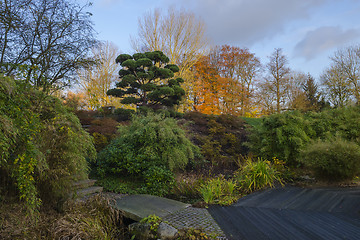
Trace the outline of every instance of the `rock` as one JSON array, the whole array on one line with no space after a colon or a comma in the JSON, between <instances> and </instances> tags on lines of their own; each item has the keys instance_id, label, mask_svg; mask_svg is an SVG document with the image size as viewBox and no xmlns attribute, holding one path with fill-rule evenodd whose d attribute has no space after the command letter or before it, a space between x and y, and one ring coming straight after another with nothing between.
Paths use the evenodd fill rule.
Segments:
<instances>
[{"instance_id":1,"label":"rock","mask_svg":"<svg viewBox=\"0 0 360 240\"><path fill-rule=\"evenodd\" d=\"M304 181L315 181L315 178L312 178L308 175L303 175L305 176L300 176L300 180L301 179Z\"/></svg>"},{"instance_id":2,"label":"rock","mask_svg":"<svg viewBox=\"0 0 360 240\"><path fill-rule=\"evenodd\" d=\"M162 222L159 225L156 236L153 234L151 232L149 223L141 223L137 222L130 225L129 226L129 230L132 235L135 235L136 239L141 240L153 239L170 240L176 239L179 235L178 230L175 228L166 223Z\"/></svg>"},{"instance_id":3,"label":"rock","mask_svg":"<svg viewBox=\"0 0 360 240\"><path fill-rule=\"evenodd\" d=\"M157 230L157 235L160 239L165 240L169 240L176 239L178 236L178 230L175 228L166 223L162 222L159 225L158 232Z\"/></svg>"}]
</instances>

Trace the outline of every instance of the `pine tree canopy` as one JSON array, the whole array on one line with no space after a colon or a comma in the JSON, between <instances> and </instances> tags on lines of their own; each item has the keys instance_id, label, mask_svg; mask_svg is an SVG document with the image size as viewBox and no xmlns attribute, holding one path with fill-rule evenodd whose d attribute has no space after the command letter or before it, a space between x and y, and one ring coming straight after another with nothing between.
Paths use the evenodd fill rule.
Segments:
<instances>
[{"instance_id":1,"label":"pine tree canopy","mask_svg":"<svg viewBox=\"0 0 360 240\"><path fill-rule=\"evenodd\" d=\"M171 107L180 103L181 99L185 95L185 91L181 88L180 84L183 82L183 78L174 78L174 73L179 72L179 67L173 64L168 64L170 59L160 51L153 51L155 52L136 53L132 55L126 54L120 54L116 59L116 63L120 64L122 68L119 72L120 81L116 84L116 88L108 90L107 94L121 98L121 103L126 104L135 104L138 106L145 106L153 108L158 108L162 106Z\"/></svg>"}]
</instances>

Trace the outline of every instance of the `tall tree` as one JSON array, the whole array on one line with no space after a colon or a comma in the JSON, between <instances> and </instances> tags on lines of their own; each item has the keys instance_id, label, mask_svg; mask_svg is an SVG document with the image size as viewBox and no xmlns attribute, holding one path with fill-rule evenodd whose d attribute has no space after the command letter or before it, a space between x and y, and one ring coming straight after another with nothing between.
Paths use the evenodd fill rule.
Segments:
<instances>
[{"instance_id":1,"label":"tall tree","mask_svg":"<svg viewBox=\"0 0 360 240\"><path fill-rule=\"evenodd\" d=\"M72 0L6 0L0 2L0 62L1 72L7 75L20 75L33 85L38 87L46 91L53 87L63 87L69 85L75 78L75 70L83 65L86 61L86 55L95 42L93 35L94 31L90 19L90 14L84 10L88 5L82 6Z\"/></svg>"},{"instance_id":2,"label":"tall tree","mask_svg":"<svg viewBox=\"0 0 360 240\"><path fill-rule=\"evenodd\" d=\"M321 106L320 102L321 94L319 91L317 84L315 83L315 79L308 73L306 77L306 80L304 84L303 85L303 89L305 93L306 99L307 110L318 110L322 107Z\"/></svg>"},{"instance_id":3,"label":"tall tree","mask_svg":"<svg viewBox=\"0 0 360 240\"><path fill-rule=\"evenodd\" d=\"M193 66L192 70L194 73L194 77L195 81L190 95L192 102L192 110L201 112L207 114L215 114L217 115L222 113L222 104L221 100L225 93L225 84L226 80L220 76L219 71L216 64L212 64L210 56L204 56Z\"/></svg>"},{"instance_id":4,"label":"tall tree","mask_svg":"<svg viewBox=\"0 0 360 240\"><path fill-rule=\"evenodd\" d=\"M321 75L321 79L324 93L330 103L335 107L341 107L345 106L351 102L352 91L351 86L349 83L349 79L342 73L343 72L336 67L338 66L331 66Z\"/></svg>"},{"instance_id":5,"label":"tall tree","mask_svg":"<svg viewBox=\"0 0 360 240\"><path fill-rule=\"evenodd\" d=\"M228 84L227 93L224 98L224 102L227 103L228 113L236 115L246 116L251 116L251 109L255 78L261 69L261 65L259 59L255 57L255 54L249 52L249 50L245 48L241 48L227 45L219 46L219 55L220 59L218 64L221 68L220 71L223 77L228 79Z\"/></svg>"},{"instance_id":6,"label":"tall tree","mask_svg":"<svg viewBox=\"0 0 360 240\"><path fill-rule=\"evenodd\" d=\"M280 113L286 102L286 94L289 88L289 77L290 69L288 66L288 61L286 57L282 52L282 49L278 48L274 50L271 56L269 56L269 61L266 67L270 75L266 78L265 83L270 94L274 95L275 103L275 109L277 113Z\"/></svg>"},{"instance_id":7,"label":"tall tree","mask_svg":"<svg viewBox=\"0 0 360 240\"><path fill-rule=\"evenodd\" d=\"M306 111L307 109L306 94L303 88L304 85L306 81L307 75L301 72L292 71L289 73L288 90L286 93L287 95L287 108L290 109L295 109L303 111Z\"/></svg>"},{"instance_id":8,"label":"tall tree","mask_svg":"<svg viewBox=\"0 0 360 240\"><path fill-rule=\"evenodd\" d=\"M179 85L184 81L180 78L173 78L175 73L179 71L179 68L173 64L168 64L169 58L160 51L153 51L155 52L137 53L131 56L127 54L121 54L116 58L116 62L120 64L123 68L119 71L120 81L116 84L117 88L109 90L107 93L113 96L120 97L123 104L135 104L138 106L143 106L155 109L161 108L162 106L171 107L180 103L181 99L185 93L183 89Z\"/></svg>"},{"instance_id":9,"label":"tall tree","mask_svg":"<svg viewBox=\"0 0 360 240\"><path fill-rule=\"evenodd\" d=\"M213 114L221 113L245 116L250 114L251 110L252 97L254 86L254 79L260 69L260 62L255 56L246 49L227 45L219 46L212 49L207 56L205 56L197 63L193 69L195 73L195 85L203 87L199 89L195 87L193 90L199 92L194 92L191 96L203 96L204 100L202 104L208 106L207 109L214 109ZM204 86L208 85L207 89L210 91L205 91Z\"/></svg>"},{"instance_id":10,"label":"tall tree","mask_svg":"<svg viewBox=\"0 0 360 240\"><path fill-rule=\"evenodd\" d=\"M337 71L336 74L347 82L350 90L355 99L357 104L360 104L360 45L358 46L352 46L342 49L337 50L331 58L332 62L332 66L333 66L331 71Z\"/></svg>"},{"instance_id":11,"label":"tall tree","mask_svg":"<svg viewBox=\"0 0 360 240\"><path fill-rule=\"evenodd\" d=\"M115 61L119 51L117 47L113 43L109 42L98 43L98 45L92 49L91 57L94 61L94 63L85 68L83 68L78 71L79 83L85 97L87 104L90 109L97 109L100 107L111 105L117 105L115 99L114 99L106 94L108 90L114 87L115 83L118 78L116 72L118 70L118 66Z\"/></svg>"},{"instance_id":12,"label":"tall tree","mask_svg":"<svg viewBox=\"0 0 360 240\"><path fill-rule=\"evenodd\" d=\"M171 64L176 64L179 68L179 72L175 74L186 81L182 84L186 92L186 95L189 96L193 83L192 73L190 72L190 68L196 63L205 52L207 44L207 40L205 36L205 25L203 21L195 16L193 13L183 10L177 10L173 8L169 8L166 13L162 12L158 9L152 11L139 18L138 29L138 33L136 37L132 37L132 43L133 47L137 52L150 51L162 51L165 55L169 57ZM185 99L185 109L189 105L188 101L189 101L187 96Z\"/></svg>"}]
</instances>

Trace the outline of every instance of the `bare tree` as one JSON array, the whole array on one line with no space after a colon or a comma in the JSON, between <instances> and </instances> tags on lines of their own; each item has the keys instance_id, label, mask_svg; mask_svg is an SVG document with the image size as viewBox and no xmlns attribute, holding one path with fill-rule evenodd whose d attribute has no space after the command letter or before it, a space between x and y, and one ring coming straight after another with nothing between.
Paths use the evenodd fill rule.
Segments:
<instances>
[{"instance_id":1,"label":"bare tree","mask_svg":"<svg viewBox=\"0 0 360 240\"><path fill-rule=\"evenodd\" d=\"M349 80L337 66L331 66L322 74L321 78L324 94L327 98L327 99L333 106L337 107L341 107L345 106L351 102L351 98L352 92L351 85L349 84Z\"/></svg>"},{"instance_id":2,"label":"bare tree","mask_svg":"<svg viewBox=\"0 0 360 240\"><path fill-rule=\"evenodd\" d=\"M277 113L280 113L281 109L285 106L286 100L287 92L289 88L289 77L290 69L291 68L287 67L288 63L286 56L282 54L282 49L278 48L277 47L269 58L269 61L266 67L270 75L265 79L266 88L269 93L274 95L275 102L276 106L275 108Z\"/></svg>"},{"instance_id":3,"label":"bare tree","mask_svg":"<svg viewBox=\"0 0 360 240\"><path fill-rule=\"evenodd\" d=\"M207 42L205 35L205 25L203 21L195 16L193 13L183 10L177 10L173 8L169 8L165 14L158 9L154 10L143 15L139 20L138 35L131 39L133 48L138 52L159 50L169 57L171 63L179 66L179 71L177 74L184 79L183 88L185 89L186 93L184 108L188 108L192 85L194 80L192 78L193 75L190 70L193 65L199 60L206 50Z\"/></svg>"},{"instance_id":4,"label":"bare tree","mask_svg":"<svg viewBox=\"0 0 360 240\"><path fill-rule=\"evenodd\" d=\"M307 75L301 72L297 72L293 71L289 73L288 90L286 93L287 95L287 105L288 109L295 109L304 111L307 109L307 105L306 94L303 88L304 84L305 84L307 79Z\"/></svg>"},{"instance_id":5,"label":"bare tree","mask_svg":"<svg viewBox=\"0 0 360 240\"><path fill-rule=\"evenodd\" d=\"M87 61L85 58L88 52L95 42L93 35L94 31L90 19L90 14L84 11L87 5L81 6L74 1L70 0L5 0L0 2L0 71L7 75L20 75L30 83L46 91L53 87L62 87L70 84L74 78L75 70L83 65Z\"/></svg>"},{"instance_id":6,"label":"bare tree","mask_svg":"<svg viewBox=\"0 0 360 240\"><path fill-rule=\"evenodd\" d=\"M116 57L118 56L119 52L118 48L112 43L108 42L104 42L99 44L92 49L92 53L91 58L95 60L95 64L90 65L86 68L78 70L78 74L80 86L85 96L85 100L90 109L97 109L101 107L115 104L116 100L106 94L108 90L115 87L115 83L118 78L117 75L118 66L115 61Z\"/></svg>"},{"instance_id":7,"label":"bare tree","mask_svg":"<svg viewBox=\"0 0 360 240\"><path fill-rule=\"evenodd\" d=\"M170 59L170 63L178 65L180 68L180 74L185 71L191 68L199 58L199 54L203 53L207 45L207 41L204 34L205 32L205 26L202 20L196 18L193 13L182 10L176 10L173 8L169 8L167 14L163 14L159 9L149 12L139 19L139 25L138 36L132 38L132 43L133 47L137 52L146 51L154 51L158 50L163 52Z\"/></svg>"},{"instance_id":8,"label":"bare tree","mask_svg":"<svg viewBox=\"0 0 360 240\"><path fill-rule=\"evenodd\" d=\"M360 46L351 46L346 48L337 50L331 58L333 67L332 66L331 71L338 71L332 74L337 75L343 79L342 84L346 82L350 85L348 87L355 98L358 105L360 103Z\"/></svg>"}]
</instances>

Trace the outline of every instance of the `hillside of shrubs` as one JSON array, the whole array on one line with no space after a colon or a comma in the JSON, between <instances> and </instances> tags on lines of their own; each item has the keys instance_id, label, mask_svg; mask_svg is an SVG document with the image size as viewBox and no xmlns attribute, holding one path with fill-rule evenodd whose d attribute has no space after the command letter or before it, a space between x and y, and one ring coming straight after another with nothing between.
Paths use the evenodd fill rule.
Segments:
<instances>
[{"instance_id":1,"label":"hillside of shrubs","mask_svg":"<svg viewBox=\"0 0 360 240\"><path fill-rule=\"evenodd\" d=\"M96 149L100 149L96 163L92 165L92 174L106 190L121 193L146 193L164 196L196 204L213 203L229 204L249 192L266 187L288 183L296 183L304 175L326 183L333 184L340 181L350 181L358 177L360 166L359 150L360 123L360 107L347 107L314 112L302 113L298 111L290 111L257 119L250 119L227 115L208 115L196 112L190 112L183 114L166 111L155 112L118 109L108 115L103 112L94 113L92 122L84 116L84 112L78 113L82 122L90 123L88 130L94 136ZM110 119L119 125L113 124L111 138L108 131ZM213 193L218 196L204 196ZM105 139L100 142L95 139ZM100 121L105 125L99 126ZM264 176L264 180L257 177Z\"/></svg>"},{"instance_id":2,"label":"hillside of shrubs","mask_svg":"<svg viewBox=\"0 0 360 240\"><path fill-rule=\"evenodd\" d=\"M69 234L67 231L84 236L96 236L100 239L111 231L112 236L125 236L124 230L117 227L121 221L120 214L110 209L108 203L100 198L91 199L91 204L68 203L72 182L89 176L98 180L98 184L107 191L124 194L144 193L167 197L202 207L211 204L230 205L245 195L263 188L278 186L289 183L296 184L302 179L298 176L305 175L325 183L356 182L360 173L360 110L358 106L303 113L296 111L290 111L257 119L244 118L228 115L208 115L195 112L179 113L162 109L155 112L149 109L128 110L124 109L89 111L75 111L57 98L45 94L21 81L1 76L0 87L0 201L2 205L0 217L4 234L0 237L13 236L10 232L16 232L17 236L33 238L53 238ZM18 217L13 221L8 221L11 212L18 212Z\"/></svg>"}]
</instances>

